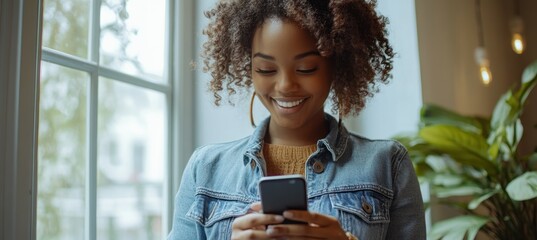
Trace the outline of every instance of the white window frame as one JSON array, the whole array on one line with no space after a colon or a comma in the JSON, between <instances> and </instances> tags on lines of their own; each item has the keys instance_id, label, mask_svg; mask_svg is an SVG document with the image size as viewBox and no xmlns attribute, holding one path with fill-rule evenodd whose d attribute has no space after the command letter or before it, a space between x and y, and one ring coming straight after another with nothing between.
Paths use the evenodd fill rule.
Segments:
<instances>
[{"instance_id":1,"label":"white window frame","mask_svg":"<svg viewBox=\"0 0 537 240\"><path fill-rule=\"evenodd\" d=\"M89 122L87 128L96 129L97 121L98 77L102 76L166 94L169 127L168 152L164 197L167 203L163 213L163 235L167 235L172 223L174 197L179 185L182 171L194 147L193 92L193 74L189 66L191 59L194 59L194 28L194 0L168 0L166 7L168 13L166 37L169 67L165 69L165 79L169 81L169 85L153 83L110 69L99 67L99 24L90 25L90 47L90 61L45 48L41 53L41 43L43 0L30 1L26 0L2 0L0 4L0 91L0 155L0 205L2 212L0 219L0 239L36 239L37 169L37 150L40 66L41 60L90 73L91 78L89 92L91 96L88 110ZM96 239L96 130L88 131L89 153L87 187L87 194L89 205L86 211L86 239ZM100 0L93 0L91 14L95 19L99 19Z\"/></svg>"}]
</instances>

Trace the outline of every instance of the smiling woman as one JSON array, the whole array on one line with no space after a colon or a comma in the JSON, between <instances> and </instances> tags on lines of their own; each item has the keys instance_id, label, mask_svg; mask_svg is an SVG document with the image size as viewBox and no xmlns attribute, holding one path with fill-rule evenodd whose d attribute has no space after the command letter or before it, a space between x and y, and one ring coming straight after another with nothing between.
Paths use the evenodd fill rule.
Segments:
<instances>
[{"instance_id":1,"label":"smiling woman","mask_svg":"<svg viewBox=\"0 0 537 240\"><path fill-rule=\"evenodd\" d=\"M426 239L423 206L418 183L406 150L399 143L388 140L371 140L348 132L342 121L343 117L361 112L367 98L372 96L379 84L386 82L390 75L394 53L387 39L385 18L377 14L375 1L356 0L344 1L324 1L235 0L219 2L206 16L211 20L204 32L208 37L204 47L205 67L212 77L210 87L218 106L226 93L228 98L235 93L253 91L271 115L259 124L252 135L235 141L201 147L194 152L184 173L176 199L173 227L168 239L271 239L288 238L313 239ZM257 182L262 176L302 174L307 181L308 211L288 209L282 216L262 213ZM324 112L326 98L332 98L332 110L339 113L339 121ZM307 224L283 224L284 218Z\"/></svg>"}]
</instances>

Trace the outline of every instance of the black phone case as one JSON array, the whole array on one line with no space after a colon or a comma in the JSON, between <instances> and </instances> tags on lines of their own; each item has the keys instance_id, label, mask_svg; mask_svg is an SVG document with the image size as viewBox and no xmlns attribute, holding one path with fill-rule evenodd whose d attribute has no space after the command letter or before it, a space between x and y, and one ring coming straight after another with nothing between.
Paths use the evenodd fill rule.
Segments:
<instances>
[{"instance_id":1,"label":"black phone case","mask_svg":"<svg viewBox=\"0 0 537 240\"><path fill-rule=\"evenodd\" d=\"M307 201L306 184L304 178L300 176L280 176L276 177L266 177L261 180L259 184L260 195L264 213L282 215L283 211L288 210L307 210ZM285 219L283 224L305 224L307 223Z\"/></svg>"}]
</instances>

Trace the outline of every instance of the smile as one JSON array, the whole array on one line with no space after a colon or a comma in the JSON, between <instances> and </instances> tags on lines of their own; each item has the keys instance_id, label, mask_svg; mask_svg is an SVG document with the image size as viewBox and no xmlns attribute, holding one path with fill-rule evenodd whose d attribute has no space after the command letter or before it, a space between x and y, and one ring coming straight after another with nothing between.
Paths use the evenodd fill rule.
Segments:
<instances>
[{"instance_id":1,"label":"smile","mask_svg":"<svg viewBox=\"0 0 537 240\"><path fill-rule=\"evenodd\" d=\"M274 99L274 100L277 104L279 106L283 108L292 108L297 106L305 100L305 98L303 99L301 99L293 101L283 101Z\"/></svg>"}]
</instances>

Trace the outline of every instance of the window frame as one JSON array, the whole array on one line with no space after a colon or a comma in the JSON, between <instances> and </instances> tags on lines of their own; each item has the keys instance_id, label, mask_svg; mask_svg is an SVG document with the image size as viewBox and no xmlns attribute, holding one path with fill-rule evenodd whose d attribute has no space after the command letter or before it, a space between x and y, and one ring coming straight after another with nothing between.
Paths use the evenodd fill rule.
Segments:
<instances>
[{"instance_id":1,"label":"window frame","mask_svg":"<svg viewBox=\"0 0 537 240\"><path fill-rule=\"evenodd\" d=\"M88 93L91 97L88 106L88 134L89 153L87 185L87 197L90 201L86 210L86 228L85 239L96 239L96 175L98 78L102 76L130 84L164 93L166 97L168 121L168 145L164 185L164 206L162 230L165 237L171 228L175 193L179 186L182 172L194 147L193 127L194 123L193 94L194 90L193 73L189 66L194 54L194 34L187 34L193 32L195 1L167 0L166 39L167 62L164 75L165 83L154 83L110 69L99 67L99 12L101 0L93 0L90 10L91 17L95 18L97 23L90 25L90 45L89 57L93 62L50 49L41 48L43 1L3 0L0 4L0 49L4 54L0 54L0 114L0 131L0 147L1 169L0 184L2 215L0 219L0 239L36 239L37 171L37 150L39 107L40 63L45 61L89 73L91 78Z\"/></svg>"},{"instance_id":2,"label":"window frame","mask_svg":"<svg viewBox=\"0 0 537 240\"><path fill-rule=\"evenodd\" d=\"M0 217L0 239L35 239L36 180L37 160L37 142L38 112L41 32L42 1L4 0L0 2L0 55L0 114L0 142L0 170L0 188L2 213Z\"/></svg>"}]
</instances>

